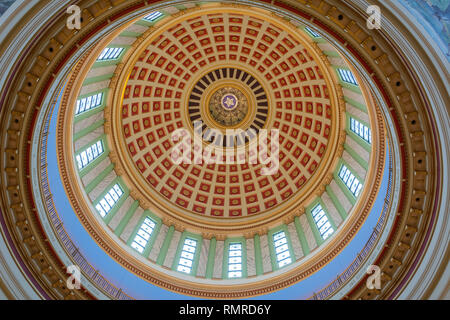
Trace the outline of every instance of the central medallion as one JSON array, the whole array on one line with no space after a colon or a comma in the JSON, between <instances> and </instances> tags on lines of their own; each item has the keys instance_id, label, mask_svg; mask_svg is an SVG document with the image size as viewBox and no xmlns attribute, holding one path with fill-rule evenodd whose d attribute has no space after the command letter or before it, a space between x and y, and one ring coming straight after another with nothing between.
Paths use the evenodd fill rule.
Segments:
<instances>
[{"instance_id":1,"label":"central medallion","mask_svg":"<svg viewBox=\"0 0 450 320\"><path fill-rule=\"evenodd\" d=\"M256 135L238 141L226 135L226 130L240 129L245 131L251 129L257 134L265 126L269 112L269 103L267 94L261 83L255 76L244 70L233 67L221 68L210 71L199 76L189 95L187 103L187 107L190 123L193 129L196 122L201 121L201 131L197 132L207 144L210 140L211 130L220 130L223 139L222 143L224 147L243 144L256 137Z\"/></svg>"},{"instance_id":2,"label":"central medallion","mask_svg":"<svg viewBox=\"0 0 450 320\"><path fill-rule=\"evenodd\" d=\"M212 70L199 76L188 98L187 107L190 123L193 128L201 122L200 126L196 132L208 145L213 137L218 136L214 144L229 147L242 145L256 138L259 131L265 127L269 112L269 103L267 94L260 81L253 75L241 69L232 67ZM227 134L227 130L243 130L248 136L237 138Z\"/></svg>"},{"instance_id":3,"label":"central medallion","mask_svg":"<svg viewBox=\"0 0 450 320\"><path fill-rule=\"evenodd\" d=\"M249 110L248 101L245 95L237 88L230 86L226 86L216 90L211 97L209 104L209 112L214 121L225 127L230 127L235 126L242 122L246 117Z\"/></svg>"},{"instance_id":4,"label":"central medallion","mask_svg":"<svg viewBox=\"0 0 450 320\"><path fill-rule=\"evenodd\" d=\"M222 107L227 110L231 110L235 109L238 105L239 101L235 95L231 94L225 94L222 99Z\"/></svg>"}]
</instances>

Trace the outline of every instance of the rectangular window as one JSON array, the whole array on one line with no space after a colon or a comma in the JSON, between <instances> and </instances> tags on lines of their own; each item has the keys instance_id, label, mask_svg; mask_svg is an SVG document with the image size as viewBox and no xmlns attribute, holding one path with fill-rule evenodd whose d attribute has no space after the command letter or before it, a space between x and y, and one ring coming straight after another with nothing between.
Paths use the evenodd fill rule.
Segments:
<instances>
[{"instance_id":1,"label":"rectangular window","mask_svg":"<svg viewBox=\"0 0 450 320\"><path fill-rule=\"evenodd\" d=\"M102 103L103 93L99 93L79 100L77 100L75 115L77 115L90 110L101 105Z\"/></svg>"},{"instance_id":2,"label":"rectangular window","mask_svg":"<svg viewBox=\"0 0 450 320\"><path fill-rule=\"evenodd\" d=\"M76 158L78 165L79 170L83 169L84 168L89 164L99 157L104 151L103 144L101 140L100 140L76 156Z\"/></svg>"},{"instance_id":3,"label":"rectangular window","mask_svg":"<svg viewBox=\"0 0 450 320\"><path fill-rule=\"evenodd\" d=\"M144 17L143 19L151 22L155 21L159 18L163 16L163 14L161 12L157 11L155 12L154 12Z\"/></svg>"},{"instance_id":4,"label":"rectangular window","mask_svg":"<svg viewBox=\"0 0 450 320\"><path fill-rule=\"evenodd\" d=\"M108 192L99 202L96 206L96 208L99 213L102 217L104 217L109 213L116 203L117 203L124 193L119 184L115 184Z\"/></svg>"},{"instance_id":5,"label":"rectangular window","mask_svg":"<svg viewBox=\"0 0 450 320\"><path fill-rule=\"evenodd\" d=\"M156 226L156 224L151 218L147 217L146 217L144 221L140 227L132 243L131 242L131 247L138 251L139 253L143 253L144 250L150 238L153 231Z\"/></svg>"},{"instance_id":6,"label":"rectangular window","mask_svg":"<svg viewBox=\"0 0 450 320\"><path fill-rule=\"evenodd\" d=\"M362 184L360 182L350 170L344 165L343 165L339 173L339 176L346 186L351 192L355 197L358 197L362 188Z\"/></svg>"},{"instance_id":7,"label":"rectangular window","mask_svg":"<svg viewBox=\"0 0 450 320\"><path fill-rule=\"evenodd\" d=\"M114 60L118 58L124 50L124 48L120 47L109 47L104 49L98 58L97 61L105 61Z\"/></svg>"},{"instance_id":8,"label":"rectangular window","mask_svg":"<svg viewBox=\"0 0 450 320\"><path fill-rule=\"evenodd\" d=\"M371 144L372 141L371 136L371 132L370 128L364 125L357 120L353 118L350 118L350 127L351 131L355 133L360 137L367 142Z\"/></svg>"},{"instance_id":9,"label":"rectangular window","mask_svg":"<svg viewBox=\"0 0 450 320\"><path fill-rule=\"evenodd\" d=\"M320 34L319 34L311 29L307 27L305 27L305 29L309 34L315 38L319 38L321 37Z\"/></svg>"},{"instance_id":10,"label":"rectangular window","mask_svg":"<svg viewBox=\"0 0 450 320\"><path fill-rule=\"evenodd\" d=\"M313 208L311 212L312 216L321 236L323 240L326 240L334 231L328 218L325 212L320 204L319 204Z\"/></svg>"},{"instance_id":11,"label":"rectangular window","mask_svg":"<svg viewBox=\"0 0 450 320\"><path fill-rule=\"evenodd\" d=\"M291 256L290 258L290 253L287 240L286 235L284 231L279 231L281 232L278 232L273 235L274 246L278 267L280 268L291 263L292 261Z\"/></svg>"},{"instance_id":12,"label":"rectangular window","mask_svg":"<svg viewBox=\"0 0 450 320\"><path fill-rule=\"evenodd\" d=\"M228 277L231 278L237 278L242 277L242 244L240 243L233 243L229 245L228 254Z\"/></svg>"},{"instance_id":13,"label":"rectangular window","mask_svg":"<svg viewBox=\"0 0 450 320\"><path fill-rule=\"evenodd\" d=\"M346 69L337 69L341 78L343 81L354 85L358 85L358 83L355 77L351 71Z\"/></svg>"},{"instance_id":14,"label":"rectangular window","mask_svg":"<svg viewBox=\"0 0 450 320\"><path fill-rule=\"evenodd\" d=\"M197 246L197 240L187 238L184 240L184 244L181 253L180 259L178 265L177 270L184 273L189 274L191 273Z\"/></svg>"}]
</instances>

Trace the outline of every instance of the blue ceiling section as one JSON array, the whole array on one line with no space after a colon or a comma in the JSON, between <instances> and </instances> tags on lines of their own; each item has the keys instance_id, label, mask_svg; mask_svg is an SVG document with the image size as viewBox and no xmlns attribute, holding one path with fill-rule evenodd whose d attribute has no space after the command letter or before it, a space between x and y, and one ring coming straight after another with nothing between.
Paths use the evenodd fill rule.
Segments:
<instances>
[{"instance_id":1,"label":"blue ceiling section","mask_svg":"<svg viewBox=\"0 0 450 320\"><path fill-rule=\"evenodd\" d=\"M7 10L16 0L0 0L0 16L2 16Z\"/></svg>"},{"instance_id":2,"label":"blue ceiling section","mask_svg":"<svg viewBox=\"0 0 450 320\"><path fill-rule=\"evenodd\" d=\"M407 8L407 9L418 21L434 39L439 44L441 49L449 61L450 59L450 0L399 0L401 4Z\"/></svg>"}]
</instances>

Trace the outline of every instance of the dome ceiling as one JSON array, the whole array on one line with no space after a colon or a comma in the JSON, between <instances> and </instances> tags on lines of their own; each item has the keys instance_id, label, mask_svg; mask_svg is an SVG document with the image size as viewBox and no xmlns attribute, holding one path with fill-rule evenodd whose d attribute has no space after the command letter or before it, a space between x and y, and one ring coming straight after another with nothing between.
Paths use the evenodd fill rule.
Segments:
<instances>
[{"instance_id":1,"label":"dome ceiling","mask_svg":"<svg viewBox=\"0 0 450 320\"><path fill-rule=\"evenodd\" d=\"M105 111L111 114L113 148L117 153L125 172L131 172L130 180L142 197L170 215L206 218L234 219L268 215L298 208L308 199L326 175L334 169L331 165L336 163L339 135L343 122L335 80L331 75L322 52L313 47L310 39L295 27L260 10L235 10L227 8L220 12L208 10L186 14L182 18L166 22L164 29L155 28L134 53L136 63L127 63L122 73L130 75L116 91L121 93ZM194 145L194 137L198 137L202 143L194 146L189 163L174 164L171 158L173 150L178 143L170 137L178 129L186 129L192 139L187 144ZM261 129L267 130L270 141L271 128L279 131L279 148L274 148L273 157L262 163L260 154L250 153L251 146L257 145L257 135ZM207 145L225 147L212 153L213 160L208 163ZM261 168L276 166L270 175L261 174ZM224 104L225 98L237 104L229 106ZM247 134L229 129L251 130ZM214 139L212 128L219 131ZM196 120L200 127L194 131ZM216 219L211 224L222 223Z\"/></svg>"},{"instance_id":2,"label":"dome ceiling","mask_svg":"<svg viewBox=\"0 0 450 320\"><path fill-rule=\"evenodd\" d=\"M176 282L190 274L188 288L196 288L194 295L219 297L252 296L297 282L327 263L344 248L366 219L379 188L384 166L384 133L382 123L363 83L346 87L335 68L345 68L352 74L347 63L328 42L322 41L320 47L300 24L289 22L262 9L221 5L200 6L170 15L149 26L139 20L93 49L77 67L69 83L81 76L86 80L64 101L59 117L58 131L74 122L72 131L63 131L64 140L72 141L72 151L59 140L60 166L67 181L65 186L80 219L93 238L116 260L146 280L177 292L187 292L187 287ZM364 130L356 133L348 127L353 117L367 124L366 128L372 131L373 146L383 151L371 157L372 144L364 140ZM238 266L230 266L229 248L232 244L241 248ZM114 55L117 61L103 61L104 55ZM275 233L286 245L275 244ZM238 290L232 277L240 277ZM378 169L371 172L367 168L376 165ZM365 197L359 202L360 189ZM238 272L226 271L230 268L238 268ZM256 282L261 289L251 289ZM364 178L370 179L363 189Z\"/></svg>"},{"instance_id":3,"label":"dome ceiling","mask_svg":"<svg viewBox=\"0 0 450 320\"><path fill-rule=\"evenodd\" d=\"M240 1L231 3L151 2L142 0L82 1L82 30L67 30L63 5L48 6L38 3L32 9L40 15L12 31L3 50L4 89L2 93L2 132L4 149L1 209L2 228L22 273L41 297L105 297L127 299L134 294L175 292L200 297L228 298L247 297L278 291L295 293L316 276L330 284L318 293L320 299L335 295L346 298L398 297L411 281L419 288L417 265L427 260L424 251L439 236L432 233L446 215L440 174L446 170L439 145L442 131L439 108L433 108L441 97L441 78L422 53L420 47L431 49L413 38L414 33L396 29L397 17L389 16L382 31L368 30L362 4L351 5L333 0L309 1L252 1L253 8ZM197 134L206 134L201 144L203 148L211 144L207 133L217 126L219 139L215 144L228 146L227 129L252 129L259 134L265 129L280 129L280 176L257 174L264 165L194 164L167 166L167 141L172 129L185 129L191 135L198 119L204 121ZM64 284L67 277L65 266L78 263L86 280L83 291L71 291ZM364 267L375 262L382 270L383 291L365 289ZM351 266L334 281L330 277L341 271L329 267L342 259ZM362 250L351 248L345 255L359 255L352 263L343 254L353 243L369 240ZM245 192L257 197L258 212L250 212ZM301 160L306 153L317 167L309 173L311 162L302 167ZM252 144L252 136L231 141L242 146ZM192 264L180 268L181 257L187 258L194 251ZM321 234L319 224L328 222L332 233ZM299 158L295 158L289 142L303 149ZM374 229L366 222L382 211ZM421 83L414 73L435 80ZM15 20L25 21L32 13L28 11ZM158 60L151 61L151 50L159 54ZM315 121L322 124L320 133L315 133ZM320 157L317 152L322 143L326 152ZM299 188L296 184L304 175L306 182ZM299 125L295 123L295 114L303 117ZM304 145L300 139L303 133L309 136ZM251 24L260 22L262 33ZM296 129L300 131L296 139L290 135ZM324 136L325 125L329 125L329 135ZM301 106L289 105L292 101L302 102ZM253 179L244 181L247 171ZM146 137L154 133L154 143ZM310 64L312 72L301 67ZM300 66L294 66L291 55ZM157 65L161 57L168 59ZM288 39L294 48L282 40Z\"/></svg>"}]
</instances>

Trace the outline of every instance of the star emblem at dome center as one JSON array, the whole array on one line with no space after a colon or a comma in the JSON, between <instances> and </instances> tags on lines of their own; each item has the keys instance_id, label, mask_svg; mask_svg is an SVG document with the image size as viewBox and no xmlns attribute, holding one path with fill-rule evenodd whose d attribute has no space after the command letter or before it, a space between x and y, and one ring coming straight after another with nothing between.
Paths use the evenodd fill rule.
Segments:
<instances>
[{"instance_id":1,"label":"star emblem at dome center","mask_svg":"<svg viewBox=\"0 0 450 320\"><path fill-rule=\"evenodd\" d=\"M238 100L236 96L232 94L227 94L223 96L222 101L222 105L225 110L232 110L236 108L238 104Z\"/></svg>"}]
</instances>

